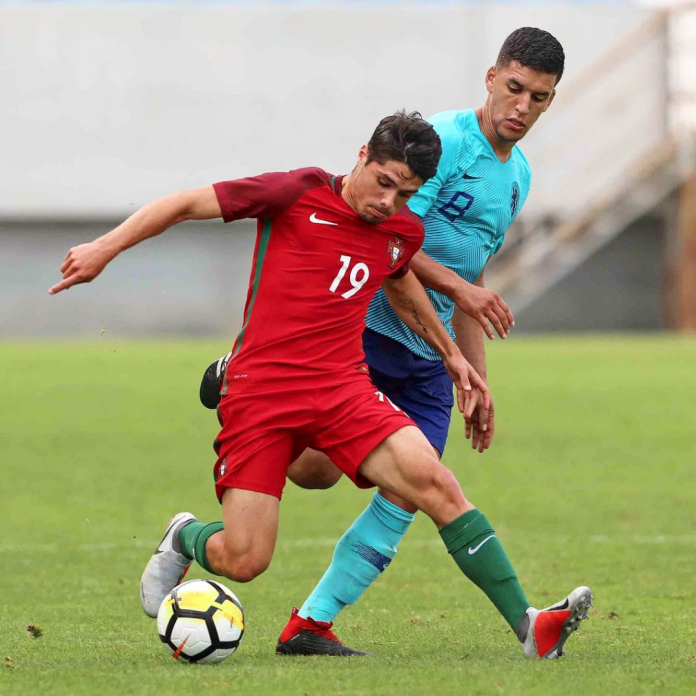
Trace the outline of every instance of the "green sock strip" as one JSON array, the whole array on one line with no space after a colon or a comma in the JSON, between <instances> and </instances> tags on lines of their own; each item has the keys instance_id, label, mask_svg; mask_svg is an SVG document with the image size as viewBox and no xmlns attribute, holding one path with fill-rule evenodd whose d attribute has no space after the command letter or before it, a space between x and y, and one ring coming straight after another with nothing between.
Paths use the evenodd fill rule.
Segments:
<instances>
[{"instance_id":1,"label":"green sock strip","mask_svg":"<svg viewBox=\"0 0 696 696\"><path fill-rule=\"evenodd\" d=\"M441 529L440 534L448 550L462 572L486 594L514 631L530 605L526 598L511 564L493 529L485 516L479 510L475 509L462 515Z\"/></svg>"},{"instance_id":2,"label":"green sock strip","mask_svg":"<svg viewBox=\"0 0 696 696\"><path fill-rule=\"evenodd\" d=\"M182 554L187 558L191 560L195 560L199 565L207 571L213 574L217 574L209 565L206 552L206 544L208 539L214 534L224 529L224 526L222 522L205 523L194 521L184 526L179 533L179 542Z\"/></svg>"}]
</instances>

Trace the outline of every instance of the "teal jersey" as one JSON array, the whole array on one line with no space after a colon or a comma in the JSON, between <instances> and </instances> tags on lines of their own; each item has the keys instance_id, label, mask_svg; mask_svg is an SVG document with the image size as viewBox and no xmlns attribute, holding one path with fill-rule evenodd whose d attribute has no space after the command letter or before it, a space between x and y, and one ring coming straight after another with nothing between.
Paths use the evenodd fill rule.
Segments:
<instances>
[{"instance_id":1,"label":"teal jersey","mask_svg":"<svg viewBox=\"0 0 696 696\"><path fill-rule=\"evenodd\" d=\"M429 119L441 139L443 152L436 175L425 183L408 203L410 209L423 219L425 234L423 249L429 256L471 283L477 280L490 257L501 248L507 230L526 200L531 182L531 170L521 150L515 145L508 161L504 163L499 160L489 142L482 133L474 109L442 112ZM384 292L380 290L371 302L366 319L367 328L400 342L418 356L435 361L441 358L429 345L407 328L393 311ZM454 310L454 302L443 294L426 289L432 303L450 335L454 338L451 322Z\"/></svg>"}]
</instances>

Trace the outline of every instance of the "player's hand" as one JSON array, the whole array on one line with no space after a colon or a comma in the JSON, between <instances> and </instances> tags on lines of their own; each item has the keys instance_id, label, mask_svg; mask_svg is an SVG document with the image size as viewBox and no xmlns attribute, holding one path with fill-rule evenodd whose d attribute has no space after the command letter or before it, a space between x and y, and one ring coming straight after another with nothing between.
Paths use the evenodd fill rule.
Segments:
<instances>
[{"instance_id":1,"label":"player's hand","mask_svg":"<svg viewBox=\"0 0 696 696\"><path fill-rule=\"evenodd\" d=\"M77 246L70 249L60 269L64 279L49 289L49 294L56 294L77 284L90 282L100 274L113 256L96 241Z\"/></svg>"},{"instance_id":2,"label":"player's hand","mask_svg":"<svg viewBox=\"0 0 696 696\"><path fill-rule=\"evenodd\" d=\"M470 419L466 421L465 430L466 438L472 440L472 448L482 453L490 447L494 434L495 429L494 412L494 406L491 398L489 407L485 412L482 408L482 404L478 404ZM483 423L487 425L483 429Z\"/></svg>"},{"instance_id":3,"label":"player's hand","mask_svg":"<svg viewBox=\"0 0 696 696\"><path fill-rule=\"evenodd\" d=\"M457 403L459 410L467 421L471 419L473 412L480 403L486 412L490 405L490 392L485 382L463 356L458 350L443 362L457 390ZM485 430L487 424L481 421L480 426Z\"/></svg>"},{"instance_id":4,"label":"player's hand","mask_svg":"<svg viewBox=\"0 0 696 696\"><path fill-rule=\"evenodd\" d=\"M489 339L495 338L491 324L501 338L505 338L514 324L514 316L505 302L495 291L469 283L461 283L461 288L457 293L455 300L456 305L466 314L479 322Z\"/></svg>"}]
</instances>

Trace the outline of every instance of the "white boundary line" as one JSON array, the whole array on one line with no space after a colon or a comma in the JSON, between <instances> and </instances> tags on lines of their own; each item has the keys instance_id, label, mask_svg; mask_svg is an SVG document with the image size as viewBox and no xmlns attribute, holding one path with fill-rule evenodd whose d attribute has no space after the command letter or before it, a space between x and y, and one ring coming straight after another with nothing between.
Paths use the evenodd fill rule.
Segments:
<instances>
[{"instance_id":1,"label":"white boundary line","mask_svg":"<svg viewBox=\"0 0 696 696\"><path fill-rule=\"evenodd\" d=\"M598 544L675 545L689 545L696 544L696 534L683 534L681 535L592 535L587 538L588 542ZM68 552L102 553L134 549L155 549L159 539L137 539L129 543L108 542L89 544L80 544L69 547ZM48 544L15 544L0 544L0 554L28 553L67 554L64 543L54 545ZM279 540L277 549L290 548L302 548L333 547L340 538L336 537L313 537ZM440 538L409 540L404 542L407 546L420 548L431 547L445 547ZM553 537L558 542L572 537Z\"/></svg>"}]
</instances>

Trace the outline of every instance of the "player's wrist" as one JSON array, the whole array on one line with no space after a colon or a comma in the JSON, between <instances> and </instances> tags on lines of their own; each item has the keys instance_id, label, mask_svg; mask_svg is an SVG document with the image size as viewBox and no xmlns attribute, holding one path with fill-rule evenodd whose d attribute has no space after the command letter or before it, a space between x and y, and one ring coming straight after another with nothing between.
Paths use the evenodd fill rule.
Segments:
<instances>
[{"instance_id":1,"label":"player's wrist","mask_svg":"<svg viewBox=\"0 0 696 696\"><path fill-rule=\"evenodd\" d=\"M94 243L99 252L108 257L108 260L111 260L120 253L128 248L129 245L122 239L122 235L111 233L109 233L94 241Z\"/></svg>"},{"instance_id":2,"label":"player's wrist","mask_svg":"<svg viewBox=\"0 0 696 696\"><path fill-rule=\"evenodd\" d=\"M462 278L457 277L457 281L454 285L450 297L461 310L466 313L471 301L472 289L473 286Z\"/></svg>"}]
</instances>

